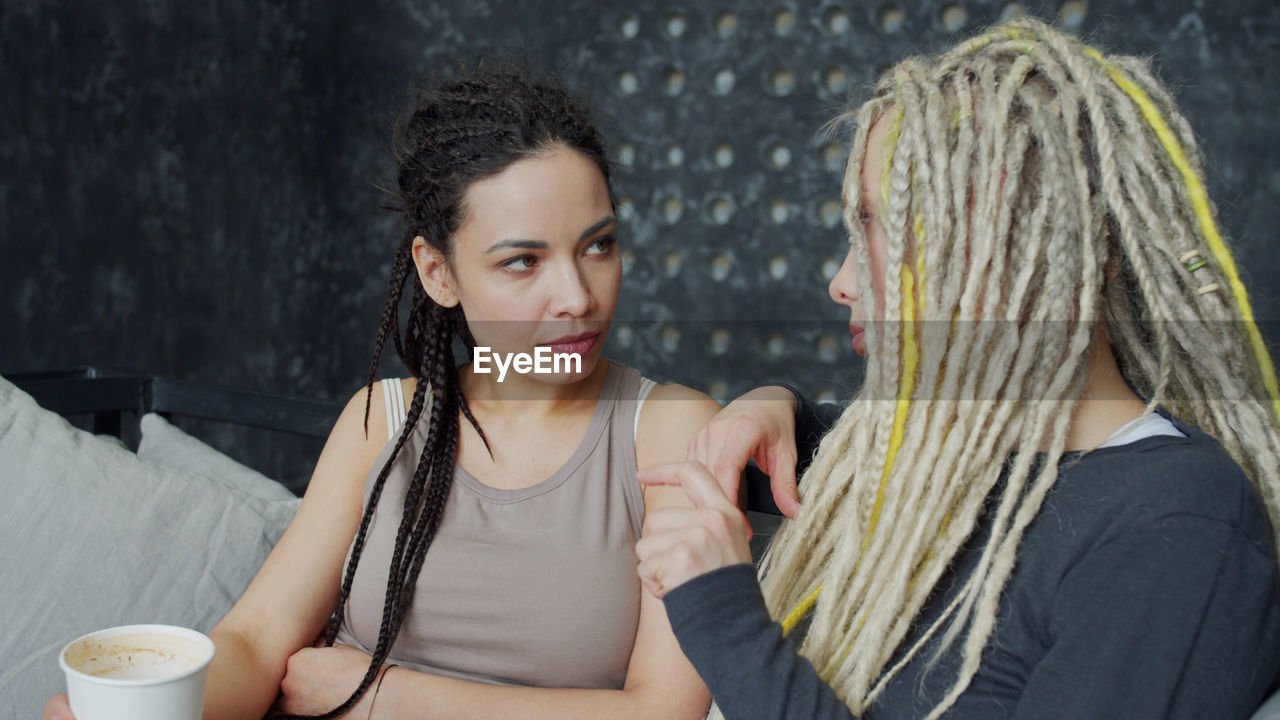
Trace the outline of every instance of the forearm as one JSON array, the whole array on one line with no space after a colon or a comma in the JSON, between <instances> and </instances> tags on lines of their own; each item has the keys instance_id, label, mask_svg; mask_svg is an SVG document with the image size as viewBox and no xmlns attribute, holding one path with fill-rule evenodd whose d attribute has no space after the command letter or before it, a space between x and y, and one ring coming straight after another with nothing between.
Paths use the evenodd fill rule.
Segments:
<instances>
[{"instance_id":1,"label":"forearm","mask_svg":"<svg viewBox=\"0 0 1280 720\"><path fill-rule=\"evenodd\" d=\"M614 690L543 688L516 686L499 686L432 675L403 668L392 668L384 678L372 706L372 718L427 720L465 718L472 720L507 718L562 720L609 718L647 720L652 718L699 719L706 713L705 691L682 692L681 688L651 686Z\"/></svg>"},{"instance_id":2,"label":"forearm","mask_svg":"<svg viewBox=\"0 0 1280 720\"><path fill-rule=\"evenodd\" d=\"M235 631L217 628L208 633L215 645L215 656L210 665L205 697L203 716L204 720L257 720L265 715L277 697L284 670L283 662L277 667L264 663L247 639Z\"/></svg>"},{"instance_id":3,"label":"forearm","mask_svg":"<svg viewBox=\"0 0 1280 720\"><path fill-rule=\"evenodd\" d=\"M704 574L670 591L665 600L672 627L684 651L702 677L725 716L742 720L780 720L799 717L827 720L853 720L851 713L805 658L800 657L782 634L781 627L771 619L755 579L754 568L745 564L729 566Z\"/></svg>"}]
</instances>

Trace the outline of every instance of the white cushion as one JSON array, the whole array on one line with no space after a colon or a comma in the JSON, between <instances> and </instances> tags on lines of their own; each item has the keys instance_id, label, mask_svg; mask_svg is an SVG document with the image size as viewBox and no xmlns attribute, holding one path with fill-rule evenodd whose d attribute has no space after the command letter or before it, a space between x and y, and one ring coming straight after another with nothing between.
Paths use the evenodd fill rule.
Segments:
<instances>
[{"instance_id":1,"label":"white cushion","mask_svg":"<svg viewBox=\"0 0 1280 720\"><path fill-rule=\"evenodd\" d=\"M56 659L58 650L75 636L110 626L135 623L170 623L208 631L239 597L288 523L294 501L272 501L246 493L229 481L210 479L143 460L115 444L76 429L59 416L45 410L8 381L0 378L0 541L0 699L0 720L27 720L38 717L46 699L65 687Z\"/></svg>"},{"instance_id":2,"label":"white cushion","mask_svg":"<svg viewBox=\"0 0 1280 720\"><path fill-rule=\"evenodd\" d=\"M176 427L159 415L148 412L140 421L141 437L137 453L140 458L164 466L217 480L248 495L266 501L268 507L279 503L291 517L300 500L283 485L236 461Z\"/></svg>"}]
</instances>

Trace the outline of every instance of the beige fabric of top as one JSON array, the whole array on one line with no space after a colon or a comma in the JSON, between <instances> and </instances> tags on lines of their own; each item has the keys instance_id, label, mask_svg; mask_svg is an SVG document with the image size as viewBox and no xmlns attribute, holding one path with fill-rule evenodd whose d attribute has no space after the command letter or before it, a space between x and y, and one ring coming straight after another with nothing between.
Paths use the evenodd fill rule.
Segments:
<instances>
[{"instance_id":1,"label":"beige fabric of top","mask_svg":"<svg viewBox=\"0 0 1280 720\"><path fill-rule=\"evenodd\" d=\"M636 370L611 362L597 405L582 442L569 460L552 477L520 490L501 490L482 484L458 466L442 520L418 577L413 604L390 652L394 663L424 671L490 683L556 687L622 688L637 628L641 587L636 574L634 548L643 521L643 498L635 476L634 423L641 378ZM424 418L396 458L368 532L364 553L359 563L338 641L370 651L376 644L382 614L390 559L408 482L419 458L427 430ZM372 468L365 489L366 503L373 482L395 443L388 443Z\"/></svg>"}]
</instances>

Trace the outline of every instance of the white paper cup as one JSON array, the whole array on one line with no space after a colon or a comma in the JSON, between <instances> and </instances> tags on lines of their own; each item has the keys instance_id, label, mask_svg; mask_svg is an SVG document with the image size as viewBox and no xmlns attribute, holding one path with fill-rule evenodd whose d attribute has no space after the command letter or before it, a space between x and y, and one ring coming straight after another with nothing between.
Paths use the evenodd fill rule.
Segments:
<instances>
[{"instance_id":1,"label":"white paper cup","mask_svg":"<svg viewBox=\"0 0 1280 720\"><path fill-rule=\"evenodd\" d=\"M214 643L200 632L182 627L152 624L114 627L85 635L69 643L59 654L59 664L65 674L70 707L77 720L201 720L208 666L214 655Z\"/></svg>"}]
</instances>

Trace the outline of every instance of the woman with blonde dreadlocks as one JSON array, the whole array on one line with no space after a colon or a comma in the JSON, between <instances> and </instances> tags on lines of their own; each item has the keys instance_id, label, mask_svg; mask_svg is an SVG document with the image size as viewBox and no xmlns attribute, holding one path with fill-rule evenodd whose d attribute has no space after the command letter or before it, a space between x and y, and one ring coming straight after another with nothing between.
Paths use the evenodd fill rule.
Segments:
<instances>
[{"instance_id":1,"label":"woman with blonde dreadlocks","mask_svg":"<svg viewBox=\"0 0 1280 720\"><path fill-rule=\"evenodd\" d=\"M867 355L866 383L843 413L800 402L778 387L758 390L728 406L689 450L697 461L649 470L641 482L681 485L696 507L650 514L637 553L645 587L663 598L673 631L728 718L1244 718L1261 702L1280 670L1280 605L1273 526L1280 517L1280 391L1237 271L1214 221L1190 128L1143 62L1105 55L1034 20L1002 25L932 60L908 59L887 73L857 119L844 193L852 249L830 286L833 299L850 308L854 350ZM809 458L814 427L831 424L802 478L803 504L772 542L756 578L745 540L745 523L728 498L747 454L776 476L775 495L789 512L785 475L796 457Z\"/></svg>"}]
</instances>

